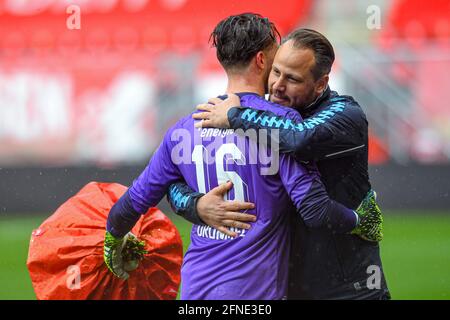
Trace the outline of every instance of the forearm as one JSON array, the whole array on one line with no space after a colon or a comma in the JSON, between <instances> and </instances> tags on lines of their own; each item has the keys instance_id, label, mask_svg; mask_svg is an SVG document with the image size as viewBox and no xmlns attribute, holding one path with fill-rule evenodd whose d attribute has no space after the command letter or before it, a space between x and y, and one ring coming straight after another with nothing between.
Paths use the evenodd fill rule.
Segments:
<instances>
[{"instance_id":1,"label":"forearm","mask_svg":"<svg viewBox=\"0 0 450 320\"><path fill-rule=\"evenodd\" d=\"M269 139L273 139L272 133L271 129L280 129L286 125L294 125L292 121L278 117L275 117L272 112L239 107L233 107L228 112L228 120L231 128L236 130L240 129L245 131L252 129L256 130L267 129ZM301 141L294 132L294 130L278 131L279 135L278 147L280 152L290 154L294 154L298 146Z\"/></svg>"},{"instance_id":2,"label":"forearm","mask_svg":"<svg viewBox=\"0 0 450 320\"><path fill-rule=\"evenodd\" d=\"M168 192L167 197L173 211L178 215L182 217L186 220L194 224L201 225L206 225L200 218L197 211L197 200L205 194L196 192L185 183L183 182L179 182L171 185Z\"/></svg>"},{"instance_id":3,"label":"forearm","mask_svg":"<svg viewBox=\"0 0 450 320\"><path fill-rule=\"evenodd\" d=\"M356 213L352 210L330 199L328 201L321 204L317 209L317 214L309 219L304 219L306 226L312 228L318 228L325 227L337 233L341 234L348 233L354 229L357 226L358 220Z\"/></svg>"},{"instance_id":4,"label":"forearm","mask_svg":"<svg viewBox=\"0 0 450 320\"><path fill-rule=\"evenodd\" d=\"M366 131L362 129L364 124L363 120L354 109L352 112L347 111L348 115L343 113L344 106L340 104L334 105L312 117L302 121L294 121L285 117L280 117L269 111L258 110L247 108L231 108L228 112L228 120L231 128L244 130L255 129L255 130L266 129L270 140L278 143L278 150L282 153L292 154L298 159L304 161L315 161L342 154L346 156L351 152L357 152L359 147L364 147L364 135L360 133ZM356 123L361 123L361 129Z\"/></svg>"},{"instance_id":5,"label":"forearm","mask_svg":"<svg viewBox=\"0 0 450 320\"><path fill-rule=\"evenodd\" d=\"M358 225L358 216L354 211L329 198L325 191L319 183L313 183L308 194L298 207L298 211L302 217L307 227L314 228L327 228L334 232L341 234L347 233L353 230Z\"/></svg>"},{"instance_id":6,"label":"forearm","mask_svg":"<svg viewBox=\"0 0 450 320\"><path fill-rule=\"evenodd\" d=\"M112 234L115 238L121 238L127 234L134 226L140 218L141 214L134 209L132 204L132 200L127 190L118 201L114 204L109 213L107 220L106 230Z\"/></svg>"}]
</instances>

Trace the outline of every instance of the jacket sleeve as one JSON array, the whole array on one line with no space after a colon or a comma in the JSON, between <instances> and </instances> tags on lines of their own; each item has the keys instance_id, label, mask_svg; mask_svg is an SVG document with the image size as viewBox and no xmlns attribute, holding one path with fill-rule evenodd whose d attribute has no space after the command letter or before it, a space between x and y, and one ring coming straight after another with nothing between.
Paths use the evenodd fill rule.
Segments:
<instances>
[{"instance_id":1,"label":"jacket sleeve","mask_svg":"<svg viewBox=\"0 0 450 320\"><path fill-rule=\"evenodd\" d=\"M171 185L169 188L169 191L167 195L167 199L170 204L173 211L178 215L182 217L188 221L194 224L201 225L206 225L200 218L197 211L196 207L198 199L205 194L197 192L191 188L184 181L180 181Z\"/></svg>"},{"instance_id":2,"label":"jacket sleeve","mask_svg":"<svg viewBox=\"0 0 450 320\"><path fill-rule=\"evenodd\" d=\"M228 113L228 117L231 128L236 129L266 129L270 140L278 143L280 152L294 155L298 159L304 161L315 161L333 157L342 157L357 152L364 147L367 142L367 134L368 126L366 118L362 110L354 100L340 96L336 98L332 98L328 107L309 118L298 122L277 115L271 112L239 107L231 108ZM276 135L274 129L277 129Z\"/></svg>"},{"instance_id":3,"label":"jacket sleeve","mask_svg":"<svg viewBox=\"0 0 450 320\"><path fill-rule=\"evenodd\" d=\"M155 152L147 166L140 175L136 178L123 196L114 204L109 213L107 220L107 230L117 237L122 237L134 227L141 215L146 213L149 208L157 205L167 192L171 184L183 178L178 168L173 162L170 153L171 148L170 141L171 130L169 130L160 146Z\"/></svg>"}]
</instances>

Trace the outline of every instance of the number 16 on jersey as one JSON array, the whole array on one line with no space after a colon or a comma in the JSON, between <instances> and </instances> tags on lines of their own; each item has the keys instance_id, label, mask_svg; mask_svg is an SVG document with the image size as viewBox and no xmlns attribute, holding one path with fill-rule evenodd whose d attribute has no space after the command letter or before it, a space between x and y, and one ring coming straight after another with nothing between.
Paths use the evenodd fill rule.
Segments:
<instances>
[{"instance_id":1,"label":"number 16 on jersey","mask_svg":"<svg viewBox=\"0 0 450 320\"><path fill-rule=\"evenodd\" d=\"M230 180L233 184L234 192L234 199L229 199L229 195L225 195L225 200L231 200L248 201L248 186L242 179L237 172L224 169L224 164L226 165L227 161L231 160L238 165L245 165L246 161L245 156L239 148L233 143L227 143L220 146L217 150L215 157L215 167L218 184L223 184ZM197 181L199 192L203 193L207 193L211 188L210 178L212 173L209 172L208 165L205 165L204 160L204 155L208 153L203 145L196 145L192 153L192 160L195 164ZM205 172L205 166L206 168L206 175Z\"/></svg>"}]
</instances>

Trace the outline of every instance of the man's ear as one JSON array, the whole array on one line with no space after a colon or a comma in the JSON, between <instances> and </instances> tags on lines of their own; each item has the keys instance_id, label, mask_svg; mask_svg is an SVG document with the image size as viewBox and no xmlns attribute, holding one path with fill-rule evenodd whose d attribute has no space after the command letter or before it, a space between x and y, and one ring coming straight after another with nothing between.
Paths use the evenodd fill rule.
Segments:
<instances>
[{"instance_id":1,"label":"man's ear","mask_svg":"<svg viewBox=\"0 0 450 320\"><path fill-rule=\"evenodd\" d=\"M326 89L328 84L329 79L329 75L327 74L323 76L317 81L316 80L315 93L318 95L322 94Z\"/></svg>"},{"instance_id":2,"label":"man's ear","mask_svg":"<svg viewBox=\"0 0 450 320\"><path fill-rule=\"evenodd\" d=\"M256 66L257 66L259 70L264 70L265 65L267 62L266 57L263 51L259 51L256 55Z\"/></svg>"}]
</instances>

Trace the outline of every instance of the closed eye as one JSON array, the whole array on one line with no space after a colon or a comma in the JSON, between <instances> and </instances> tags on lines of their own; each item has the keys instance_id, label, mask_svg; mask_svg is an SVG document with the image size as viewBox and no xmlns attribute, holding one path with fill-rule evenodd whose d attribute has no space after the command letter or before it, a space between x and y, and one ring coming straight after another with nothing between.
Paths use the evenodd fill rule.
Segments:
<instances>
[{"instance_id":1,"label":"closed eye","mask_svg":"<svg viewBox=\"0 0 450 320\"><path fill-rule=\"evenodd\" d=\"M301 82L301 80L290 76L288 78L289 81L294 82Z\"/></svg>"}]
</instances>

